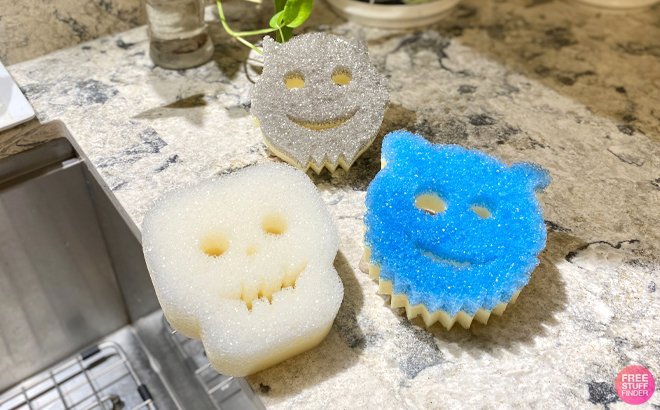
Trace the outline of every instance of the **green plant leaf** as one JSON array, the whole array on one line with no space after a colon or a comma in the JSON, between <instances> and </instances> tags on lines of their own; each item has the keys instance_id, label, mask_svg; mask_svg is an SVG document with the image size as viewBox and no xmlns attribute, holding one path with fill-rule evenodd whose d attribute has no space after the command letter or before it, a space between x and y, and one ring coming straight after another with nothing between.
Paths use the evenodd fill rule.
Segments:
<instances>
[{"instance_id":1,"label":"green plant leaf","mask_svg":"<svg viewBox=\"0 0 660 410\"><path fill-rule=\"evenodd\" d=\"M272 28L277 29L283 26L281 17L284 12L285 11L281 11L277 13L271 18L271 19L269 23Z\"/></svg>"},{"instance_id":2,"label":"green plant leaf","mask_svg":"<svg viewBox=\"0 0 660 410\"><path fill-rule=\"evenodd\" d=\"M283 10L287 2L287 0L274 0L275 10L275 12L279 12Z\"/></svg>"},{"instance_id":3,"label":"green plant leaf","mask_svg":"<svg viewBox=\"0 0 660 410\"><path fill-rule=\"evenodd\" d=\"M271 18L269 25L273 28L278 30L276 36L277 41L281 43L289 40L292 36L293 28L301 25L309 16L311 12L313 4L313 0L274 0L277 13Z\"/></svg>"},{"instance_id":4,"label":"green plant leaf","mask_svg":"<svg viewBox=\"0 0 660 410\"><path fill-rule=\"evenodd\" d=\"M293 28L302 25L312 12L313 0L288 0L283 11L283 25Z\"/></svg>"},{"instance_id":5,"label":"green plant leaf","mask_svg":"<svg viewBox=\"0 0 660 410\"><path fill-rule=\"evenodd\" d=\"M276 40L281 43L288 41L292 36L293 28L285 26L280 28L277 32L276 36ZM280 33L284 34L284 38L281 37Z\"/></svg>"}]
</instances>

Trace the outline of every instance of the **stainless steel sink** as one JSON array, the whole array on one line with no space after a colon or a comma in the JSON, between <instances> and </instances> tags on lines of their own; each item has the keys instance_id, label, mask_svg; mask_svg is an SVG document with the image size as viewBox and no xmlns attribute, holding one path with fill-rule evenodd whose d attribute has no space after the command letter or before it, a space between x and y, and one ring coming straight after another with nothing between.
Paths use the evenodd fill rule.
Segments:
<instances>
[{"instance_id":1,"label":"stainless steel sink","mask_svg":"<svg viewBox=\"0 0 660 410\"><path fill-rule=\"evenodd\" d=\"M0 133L0 410L39 409L195 409L264 409L245 380L220 375L210 367L200 342L186 338L173 332L163 317L153 290L139 242L109 189L97 178L71 144L66 127L60 122L51 122L17 137L12 135L10 143L17 145L7 150ZM13 152L3 157L2 152Z\"/></svg>"}]
</instances>

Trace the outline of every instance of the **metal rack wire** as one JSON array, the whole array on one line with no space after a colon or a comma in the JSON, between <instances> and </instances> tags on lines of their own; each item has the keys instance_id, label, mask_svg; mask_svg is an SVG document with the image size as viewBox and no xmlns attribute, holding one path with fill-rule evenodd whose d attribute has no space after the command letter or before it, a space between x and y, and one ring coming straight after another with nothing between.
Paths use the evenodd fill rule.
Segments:
<instances>
[{"instance_id":1,"label":"metal rack wire","mask_svg":"<svg viewBox=\"0 0 660 410\"><path fill-rule=\"evenodd\" d=\"M236 378L220 374L212 368L206 356L202 343L197 340L191 339L179 334L174 330L163 315L163 328L167 338L177 351L186 365L194 375L196 379L210 398L213 404L218 410L222 410L224 403L228 402L235 395L246 389L251 389L242 378Z\"/></svg>"},{"instance_id":2,"label":"metal rack wire","mask_svg":"<svg viewBox=\"0 0 660 410\"><path fill-rule=\"evenodd\" d=\"M140 380L120 346L110 341L93 346L61 364L16 386L0 396L0 410L87 410L98 409L102 410L143 409L156 410L148 389Z\"/></svg>"}]
</instances>

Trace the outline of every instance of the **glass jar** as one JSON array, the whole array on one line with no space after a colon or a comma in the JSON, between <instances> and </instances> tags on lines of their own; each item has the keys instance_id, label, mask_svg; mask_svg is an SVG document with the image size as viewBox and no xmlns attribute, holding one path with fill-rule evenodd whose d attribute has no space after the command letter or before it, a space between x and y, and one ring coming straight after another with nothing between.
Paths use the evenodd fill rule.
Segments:
<instances>
[{"instance_id":1,"label":"glass jar","mask_svg":"<svg viewBox=\"0 0 660 410\"><path fill-rule=\"evenodd\" d=\"M183 69L198 66L208 61L213 54L214 48L208 29L204 22L204 0L145 0L150 40L150 57L156 65L168 69Z\"/></svg>"}]
</instances>

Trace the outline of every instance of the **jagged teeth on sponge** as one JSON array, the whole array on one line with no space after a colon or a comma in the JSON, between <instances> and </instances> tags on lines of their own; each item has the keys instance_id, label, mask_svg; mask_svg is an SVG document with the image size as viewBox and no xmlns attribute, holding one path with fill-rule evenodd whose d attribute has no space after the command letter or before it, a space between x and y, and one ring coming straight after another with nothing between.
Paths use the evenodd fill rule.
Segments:
<instances>
[{"instance_id":1,"label":"jagged teeth on sponge","mask_svg":"<svg viewBox=\"0 0 660 410\"><path fill-rule=\"evenodd\" d=\"M144 253L157 295L166 317L174 329L189 337L202 340L211 364L221 373L233 376L244 376L258 371L317 345L328 333L343 298L343 286L333 265L338 246L338 233L324 203L313 184L303 172L282 164L269 164L254 167L167 194L153 206L144 219L142 233Z\"/></svg>"},{"instance_id":2,"label":"jagged teeth on sponge","mask_svg":"<svg viewBox=\"0 0 660 410\"><path fill-rule=\"evenodd\" d=\"M311 33L298 36L283 44L278 44L269 37L264 37L264 68L252 91L251 112L258 118L266 143L274 154L303 170L311 168L318 172L325 166L332 172L339 166L348 169L353 163L372 143L381 125L389 98L385 81L371 64L365 45L354 41L347 41L337 36L321 33Z\"/></svg>"},{"instance_id":3,"label":"jagged teeth on sponge","mask_svg":"<svg viewBox=\"0 0 660 410\"><path fill-rule=\"evenodd\" d=\"M365 222L365 256L370 262L370 275L379 278L381 293L392 294L392 305L405 307L411 318L421 313L428 327L437 320L449 329L457 321L468 328L474 318L485 323L492 312L500 315L508 302L513 302L539 262L538 255L545 246L546 232L541 207L535 194L548 186L551 180L548 172L536 164L518 163L508 166L500 160L479 151L466 149L455 145L433 145L417 135L397 130L384 138L382 153L384 166L367 190Z\"/></svg>"}]
</instances>

